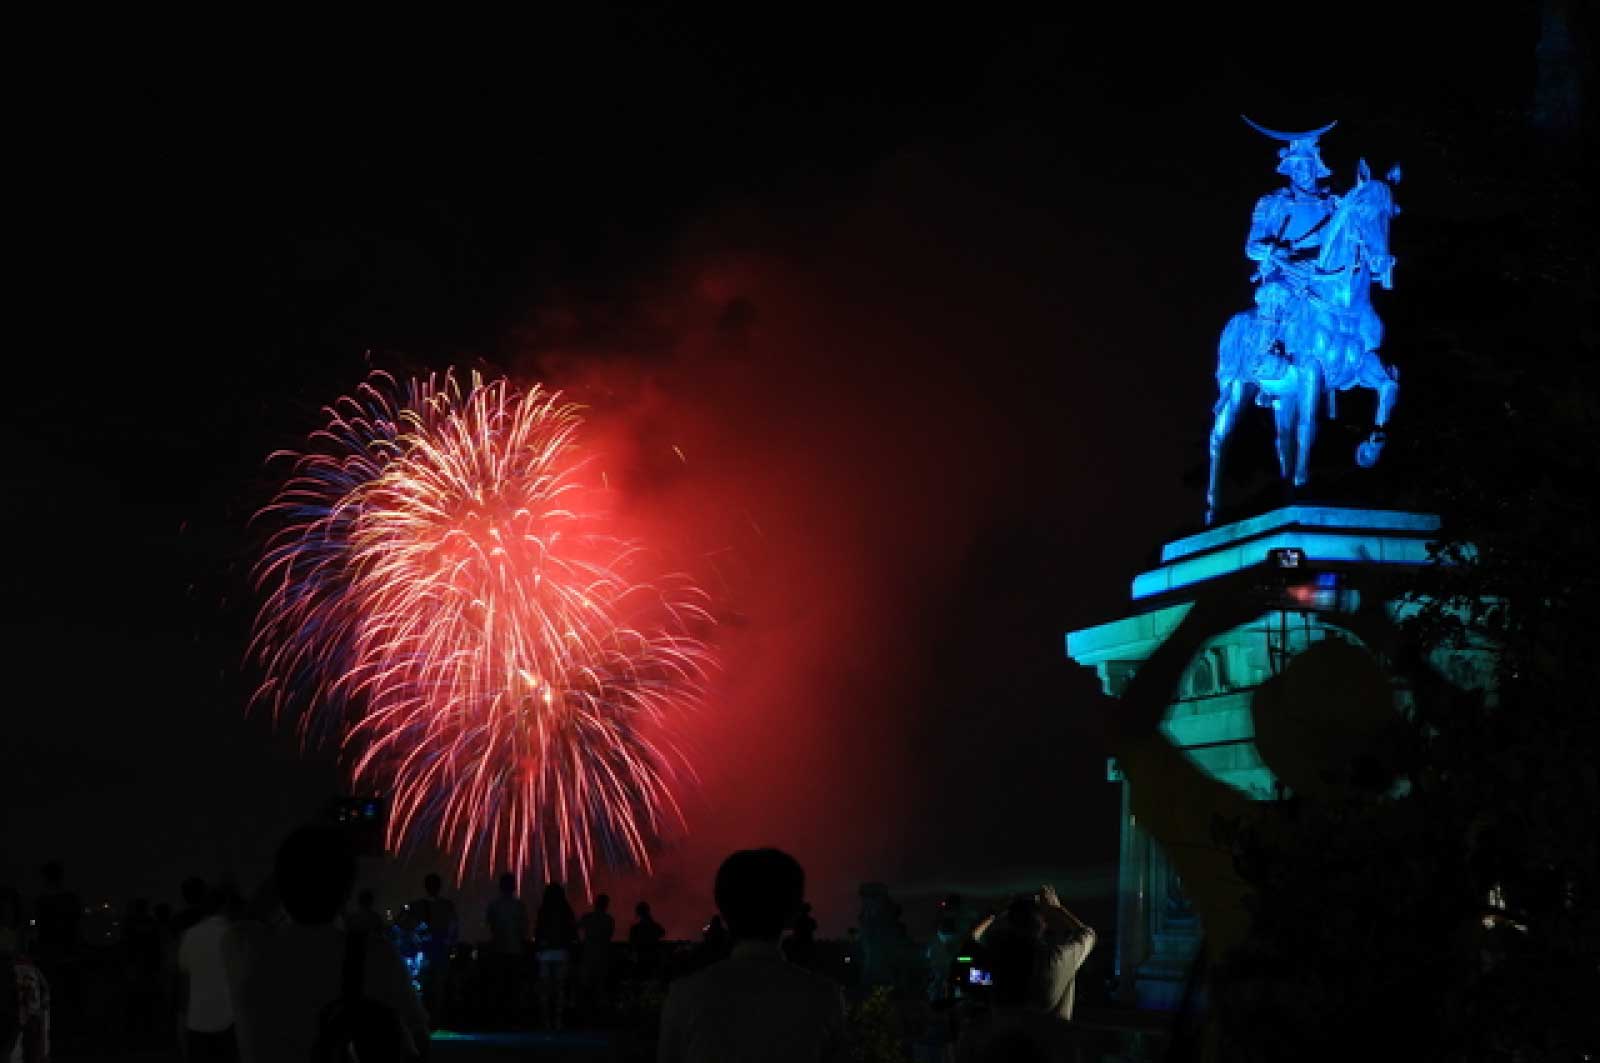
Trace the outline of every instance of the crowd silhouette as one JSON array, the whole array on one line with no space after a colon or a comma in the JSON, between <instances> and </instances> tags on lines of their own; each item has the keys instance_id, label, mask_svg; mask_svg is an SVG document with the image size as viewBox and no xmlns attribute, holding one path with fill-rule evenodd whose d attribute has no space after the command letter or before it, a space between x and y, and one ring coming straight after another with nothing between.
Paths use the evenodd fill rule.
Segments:
<instances>
[{"instance_id":1,"label":"crowd silhouette","mask_svg":"<svg viewBox=\"0 0 1600 1063\"><path fill-rule=\"evenodd\" d=\"M941 903L936 938L925 947L910 941L900 908L880 885L863 886L860 925L843 937L821 938L798 862L776 850L749 850L731 855L716 878L717 911L693 934L674 938L641 898L624 934L602 892L580 918L561 883L544 883L532 915L515 873L505 873L484 912L485 937L466 941L461 912L437 874L427 874L417 899L387 907L371 888L356 889L357 862L347 834L329 823L299 828L281 845L270 877L247 896L231 880L191 877L178 884L179 907L136 897L114 918L79 898L59 860L43 865L36 895L0 887L0 981L8 978L18 1007L0 1025L0 1057L29 1063L143 1053L195 1061L335 1058L352 1046L362 1058L425 1058L435 1033L624 1031L649 1048L638 1059L843 1058L872 993L901 1002L894 1026L912 1058L945 1061L990 1057L960 1053L963 1007L984 1002L956 962L981 946L988 924L955 897ZM1049 930L1074 927L1036 896L1011 906L1009 923L1029 930L995 951L1003 960L995 975L1009 1002L1025 999L1029 950L1044 949ZM1054 991L1069 987L1093 940L1091 932L1064 955L1055 939ZM1005 1027L1009 1036L1036 1028L1018 1020ZM906 1021L908 1003L921 1006L920 1020Z\"/></svg>"}]
</instances>

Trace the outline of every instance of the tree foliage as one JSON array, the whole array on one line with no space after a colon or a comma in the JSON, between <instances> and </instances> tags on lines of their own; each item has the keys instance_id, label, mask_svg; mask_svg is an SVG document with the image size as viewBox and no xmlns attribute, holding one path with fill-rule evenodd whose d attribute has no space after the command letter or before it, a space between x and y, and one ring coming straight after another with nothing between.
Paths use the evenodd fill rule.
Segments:
<instances>
[{"instance_id":1,"label":"tree foliage","mask_svg":"<svg viewBox=\"0 0 1600 1063\"><path fill-rule=\"evenodd\" d=\"M1510 109L1494 115L1445 113L1417 134L1432 163L1455 176L1436 187L1441 202L1418 209L1405 300L1397 298L1389 349L1407 353L1408 406L1398 427L1400 503L1442 514L1446 535L1414 616L1387 661L1412 690L1413 711L1399 764L1409 786L1400 796L1374 791L1285 804L1277 831L1241 825L1233 839L1240 871L1251 885L1251 937L1217 971L1213 1002L1228 1045L1227 1058L1253 1060L1357 1058L1560 1060L1600 1056L1600 566L1600 383L1597 379L1593 127L1568 128L1557 137ZM1483 691L1463 690L1437 668L1449 653L1493 646L1491 681Z\"/></svg>"}]
</instances>

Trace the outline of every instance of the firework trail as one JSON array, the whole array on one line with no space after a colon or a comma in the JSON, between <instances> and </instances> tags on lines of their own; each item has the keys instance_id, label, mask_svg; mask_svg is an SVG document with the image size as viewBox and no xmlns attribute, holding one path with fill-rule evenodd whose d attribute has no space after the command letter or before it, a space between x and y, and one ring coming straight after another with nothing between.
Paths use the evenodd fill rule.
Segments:
<instances>
[{"instance_id":1,"label":"firework trail","mask_svg":"<svg viewBox=\"0 0 1600 1063\"><path fill-rule=\"evenodd\" d=\"M336 739L349 756L354 781L390 796L389 847L428 836L458 857L458 878L475 859L491 870L528 867L557 882L575 874L587 885L598 861L650 867L648 847L670 817L682 819L670 786L687 762L659 734L698 699L709 653L690 632L710 622L701 593L682 577L639 582L640 547L605 531L604 496L590 485L576 435L582 421L576 407L538 387L522 392L503 379L486 383L475 373L464 390L452 374L401 385L379 372L333 407L273 502L258 515L275 526L255 575L264 597L249 652L267 673L255 703L270 705L275 720L294 713L304 743Z\"/></svg>"}]
</instances>

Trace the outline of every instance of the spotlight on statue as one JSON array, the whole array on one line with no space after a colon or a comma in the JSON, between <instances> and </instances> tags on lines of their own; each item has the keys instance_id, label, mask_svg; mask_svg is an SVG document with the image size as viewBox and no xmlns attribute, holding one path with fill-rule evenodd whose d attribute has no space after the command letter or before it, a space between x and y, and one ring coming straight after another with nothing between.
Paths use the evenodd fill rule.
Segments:
<instances>
[{"instance_id":1,"label":"spotlight on statue","mask_svg":"<svg viewBox=\"0 0 1600 1063\"><path fill-rule=\"evenodd\" d=\"M1266 572L1259 588L1274 608L1292 611L1323 611L1354 612L1359 606L1359 592L1348 585L1344 572L1312 564L1303 549L1294 547L1270 549L1267 553Z\"/></svg>"}]
</instances>

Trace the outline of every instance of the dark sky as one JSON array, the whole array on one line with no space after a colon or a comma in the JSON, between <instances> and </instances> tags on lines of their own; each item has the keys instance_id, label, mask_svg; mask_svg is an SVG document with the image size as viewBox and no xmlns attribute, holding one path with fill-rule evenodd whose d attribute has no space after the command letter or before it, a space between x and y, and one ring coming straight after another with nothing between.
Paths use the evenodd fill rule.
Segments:
<instances>
[{"instance_id":1,"label":"dark sky","mask_svg":"<svg viewBox=\"0 0 1600 1063\"><path fill-rule=\"evenodd\" d=\"M1061 661L1063 631L1120 615L1130 577L1198 516L1216 334L1249 297L1241 245L1253 199L1275 185L1273 145L1243 127L1239 112L1284 129L1341 121L1323 151L1344 187L1358 155L1408 166L1394 242L1404 264L1408 222L1451 177L1449 156L1425 144L1433 117L1520 108L1533 87L1537 12L1513 4L1492 23L1385 15L1354 26L1356 6L1173 16L1126 4L1105 15L1039 23L968 9L960 19L822 14L596 16L311 44L291 27L197 51L146 25L159 44L53 42L13 143L12 256L26 328L12 349L10 453L4 487L7 539L5 822L0 877L33 889L39 861L61 855L85 896L172 898L183 873L259 875L277 837L340 786L331 754L305 755L241 707L258 674L243 664L257 536L245 523L273 491L267 453L303 441L319 410L368 372L483 365L566 388L589 405L636 514L719 595L725 668L703 713L686 727L704 778L656 884L602 883L664 899L677 931L707 906L709 870L730 847L780 843L802 856L829 932L845 923L856 882L877 877L914 896L955 885L994 889L1049 873L1088 910L1109 917L1118 807L1099 737L1074 712L1091 689ZM382 876L420 878L424 855Z\"/></svg>"}]
</instances>

